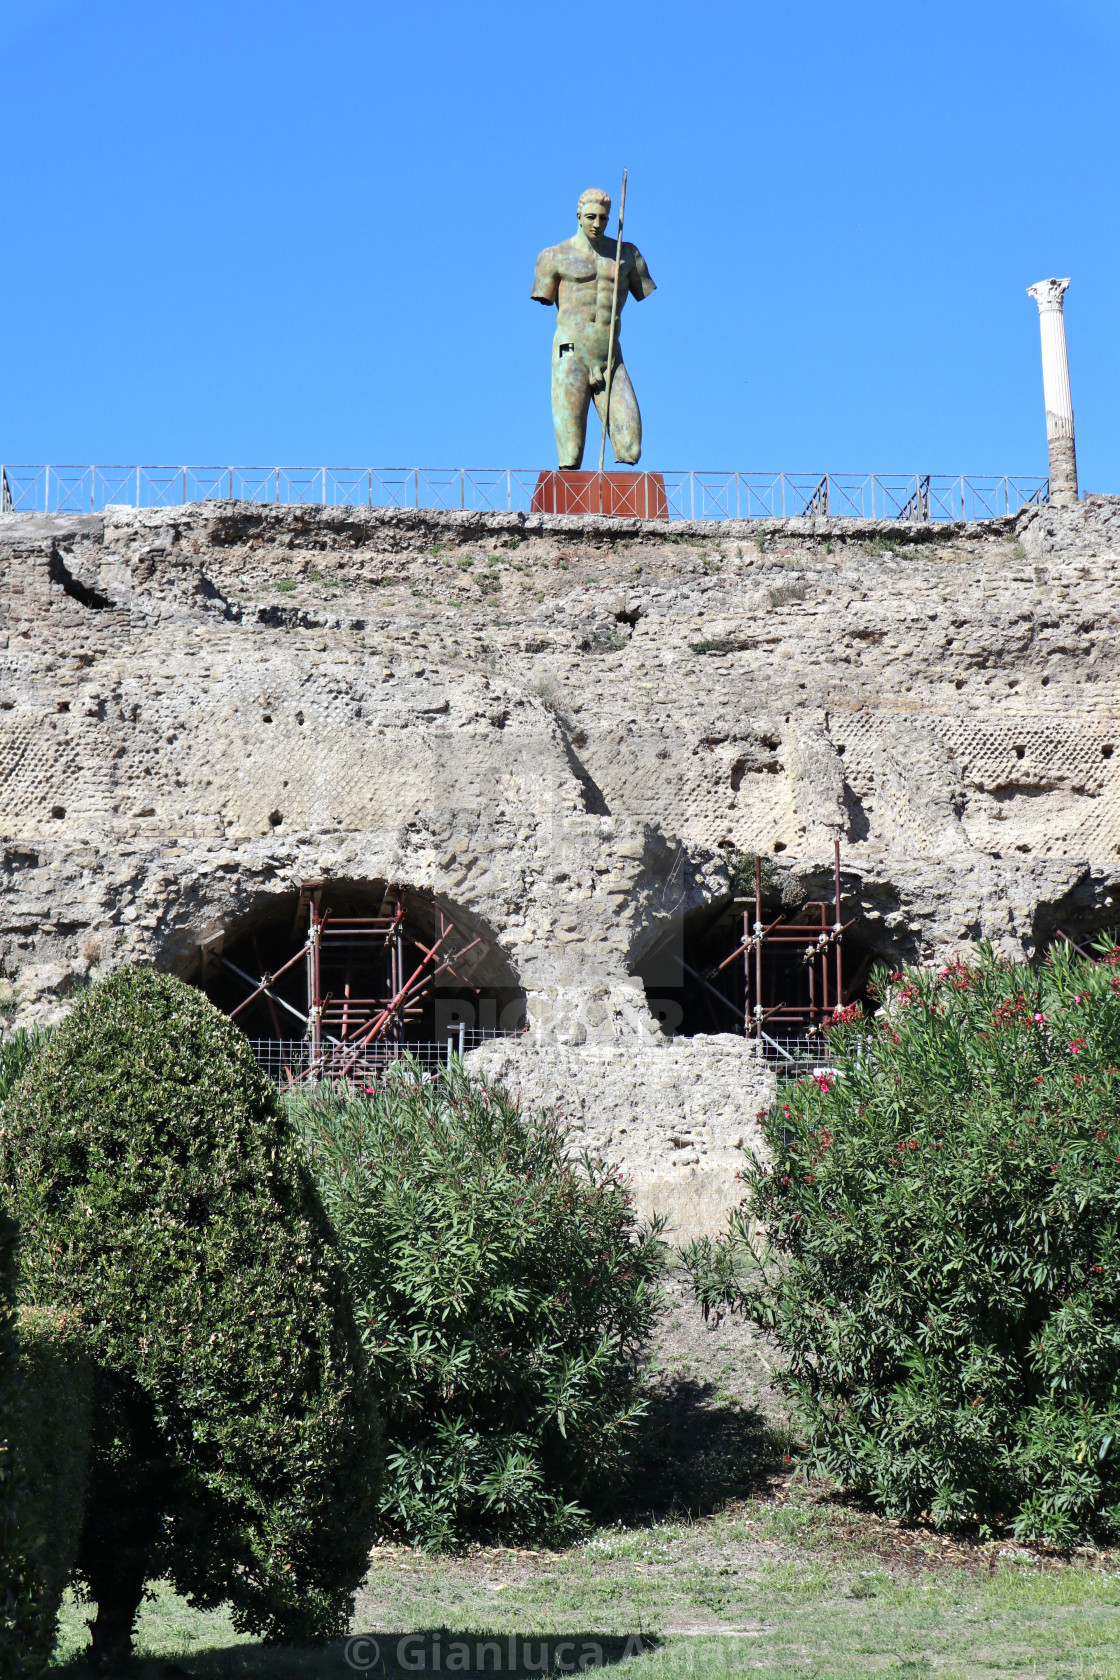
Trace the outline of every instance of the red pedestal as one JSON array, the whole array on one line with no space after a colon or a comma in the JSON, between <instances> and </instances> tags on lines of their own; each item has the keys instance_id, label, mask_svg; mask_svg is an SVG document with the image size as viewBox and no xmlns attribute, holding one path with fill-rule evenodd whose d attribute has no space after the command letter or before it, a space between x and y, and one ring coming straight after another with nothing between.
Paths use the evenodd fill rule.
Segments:
<instances>
[{"instance_id":1,"label":"red pedestal","mask_svg":"<svg viewBox=\"0 0 1120 1680\"><path fill-rule=\"evenodd\" d=\"M669 518L663 475L659 473L605 472L556 470L540 472L530 510L535 513L578 514L601 514L605 516L665 520Z\"/></svg>"}]
</instances>

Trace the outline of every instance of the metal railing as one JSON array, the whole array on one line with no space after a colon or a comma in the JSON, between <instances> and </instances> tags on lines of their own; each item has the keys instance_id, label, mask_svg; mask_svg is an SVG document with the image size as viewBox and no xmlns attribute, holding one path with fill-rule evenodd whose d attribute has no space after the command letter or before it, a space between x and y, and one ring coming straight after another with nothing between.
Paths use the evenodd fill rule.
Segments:
<instances>
[{"instance_id":1,"label":"metal railing","mask_svg":"<svg viewBox=\"0 0 1120 1680\"><path fill-rule=\"evenodd\" d=\"M827 1038L820 1035L810 1035L794 1038L776 1039L763 1032L761 1045L756 1047L756 1053L782 1077L798 1078L830 1064L831 1054Z\"/></svg>"},{"instance_id":2,"label":"metal railing","mask_svg":"<svg viewBox=\"0 0 1120 1680\"><path fill-rule=\"evenodd\" d=\"M0 512L97 513L111 507L154 508L218 501L300 506L396 508L483 512L530 511L541 469L334 468L32 465L0 465ZM1048 502L1049 484L1047 477L919 474L811 474L667 471L663 475L670 518L691 520L770 519L811 515L895 521L983 520L1011 515L1028 505Z\"/></svg>"},{"instance_id":3,"label":"metal railing","mask_svg":"<svg viewBox=\"0 0 1120 1680\"><path fill-rule=\"evenodd\" d=\"M358 1087L375 1085L397 1061L408 1055L428 1076L457 1062L469 1051L495 1039L525 1037L524 1029L516 1031L468 1028L455 1023L441 1040L393 1043L382 1039L367 1046L353 1065L348 1065L344 1077ZM345 1046L326 1044L317 1064L309 1040L250 1040L250 1048L260 1068L283 1090L341 1076L342 1062L349 1064L350 1052ZM755 1053L782 1078L798 1079L831 1065L831 1051L826 1037L813 1035L777 1040L764 1033L761 1046L755 1043Z\"/></svg>"},{"instance_id":4,"label":"metal railing","mask_svg":"<svg viewBox=\"0 0 1120 1680\"><path fill-rule=\"evenodd\" d=\"M376 1083L395 1062L406 1056L412 1057L426 1074L448 1066L472 1049L492 1040L522 1036L521 1032L472 1028L456 1023L437 1041L395 1043L387 1038L371 1042L348 1069L344 1077L358 1086ZM343 1063L349 1064L353 1051L346 1046L327 1043L317 1064L309 1040L267 1040L249 1039L250 1047L259 1067L282 1089L340 1076Z\"/></svg>"}]
</instances>

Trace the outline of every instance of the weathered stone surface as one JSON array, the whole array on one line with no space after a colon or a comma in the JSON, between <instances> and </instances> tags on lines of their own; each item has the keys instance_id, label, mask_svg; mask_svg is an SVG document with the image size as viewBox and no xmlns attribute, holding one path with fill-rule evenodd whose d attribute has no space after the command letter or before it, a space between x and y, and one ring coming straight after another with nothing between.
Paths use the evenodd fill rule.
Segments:
<instances>
[{"instance_id":1,"label":"weathered stone surface","mask_svg":"<svg viewBox=\"0 0 1120 1680\"><path fill-rule=\"evenodd\" d=\"M761 1146L760 1117L773 1098L774 1076L742 1036L716 1034L633 1047L633 1043L589 1044L570 1049L532 1038L495 1041L467 1054L467 1066L502 1081L528 1108L557 1103L572 1129L576 1146L616 1163L634 1183L639 1207L646 1216L659 1212L667 1218L669 1239L683 1242L721 1227L726 1209L738 1200L736 1181L743 1146Z\"/></svg>"},{"instance_id":2,"label":"weathered stone surface","mask_svg":"<svg viewBox=\"0 0 1120 1680\"><path fill-rule=\"evenodd\" d=\"M787 904L815 895L829 879L833 837L842 839L844 907L864 945L888 959L937 957L982 936L1010 954L1041 952L1060 926L1079 936L1114 922L1120 855L1117 559L1120 500L1092 497L1067 510L1044 509L982 526L876 526L829 520L671 525L585 518L212 504L72 519L0 516L0 958L18 1018L51 1017L87 975L136 958L192 975L208 934L247 927L304 878L397 881L447 906L484 935L523 988L542 1053L628 1046L663 1054L637 969L682 917L727 898L729 848L769 853ZM604 1126L630 1111L678 1117L689 1093L640 1105L617 1071L596 1085ZM650 1143L649 1174L665 1176L676 1151ZM740 1131L759 1103L753 1080L743 1075ZM697 1048L673 1065L687 1088Z\"/></svg>"}]
</instances>

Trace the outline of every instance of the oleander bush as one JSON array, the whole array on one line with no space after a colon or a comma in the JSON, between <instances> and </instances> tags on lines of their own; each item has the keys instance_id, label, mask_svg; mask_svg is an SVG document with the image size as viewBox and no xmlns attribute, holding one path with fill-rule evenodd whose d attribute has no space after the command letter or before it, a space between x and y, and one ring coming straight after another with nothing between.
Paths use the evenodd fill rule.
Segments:
<instances>
[{"instance_id":1,"label":"oleander bush","mask_svg":"<svg viewBox=\"0 0 1120 1680\"><path fill-rule=\"evenodd\" d=\"M762 1125L767 1154L745 1166L745 1198L724 1241L693 1244L686 1257L703 1308L728 1303L771 1332L788 1362L786 1380L800 1417L802 1464L869 1497L884 1513L980 1527L1067 1545L1087 1535L1116 1538L1120 1524L1120 951L1103 947L1097 962L1062 947L1040 968L1006 964L981 947L974 962L896 975L880 984L881 1012L868 1022L854 1009L833 1033L837 1067L784 1089Z\"/></svg>"},{"instance_id":2,"label":"oleander bush","mask_svg":"<svg viewBox=\"0 0 1120 1680\"><path fill-rule=\"evenodd\" d=\"M295 1104L318 1182L346 1257L365 1343L383 1401L388 1467L380 1514L384 1532L430 1548L454 1548L471 1541L557 1543L580 1531L625 1480L636 1425L644 1412L637 1353L652 1324L662 1247L656 1229L639 1227L628 1190L603 1164L566 1158L567 1135L550 1113L524 1114L501 1087L453 1070L428 1080L414 1064L402 1063L376 1091L324 1086Z\"/></svg>"},{"instance_id":3,"label":"oleander bush","mask_svg":"<svg viewBox=\"0 0 1120 1680\"><path fill-rule=\"evenodd\" d=\"M22 1078L28 1069L34 1056L50 1039L52 1028L19 1028L0 1036L0 1103L4 1100L13 1086Z\"/></svg>"},{"instance_id":4,"label":"oleander bush","mask_svg":"<svg viewBox=\"0 0 1120 1680\"><path fill-rule=\"evenodd\" d=\"M165 1575L199 1606L229 1601L236 1626L279 1640L330 1638L346 1627L354 1590L364 1573L377 1505L379 1431L372 1387L334 1237L293 1133L240 1032L196 990L167 976L133 967L95 985L37 1053L0 1110L0 1175L21 1227L21 1296L33 1310L75 1309L93 1365L91 1466L75 1573L97 1606L91 1656L96 1667L127 1662L135 1615L146 1582Z\"/></svg>"}]
</instances>

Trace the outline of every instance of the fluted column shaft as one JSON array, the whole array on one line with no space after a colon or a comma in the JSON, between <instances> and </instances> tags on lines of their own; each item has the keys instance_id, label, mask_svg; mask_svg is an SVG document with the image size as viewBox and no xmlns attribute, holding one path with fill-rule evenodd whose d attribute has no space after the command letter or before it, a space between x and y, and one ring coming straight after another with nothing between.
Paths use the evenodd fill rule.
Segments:
<instances>
[{"instance_id":1,"label":"fluted column shaft","mask_svg":"<svg viewBox=\"0 0 1120 1680\"><path fill-rule=\"evenodd\" d=\"M1050 480L1050 498L1052 505L1063 507L1076 505L1078 490L1073 414L1063 308L1064 295L1070 280L1050 278L1028 288L1028 294L1036 299L1039 310Z\"/></svg>"}]
</instances>

